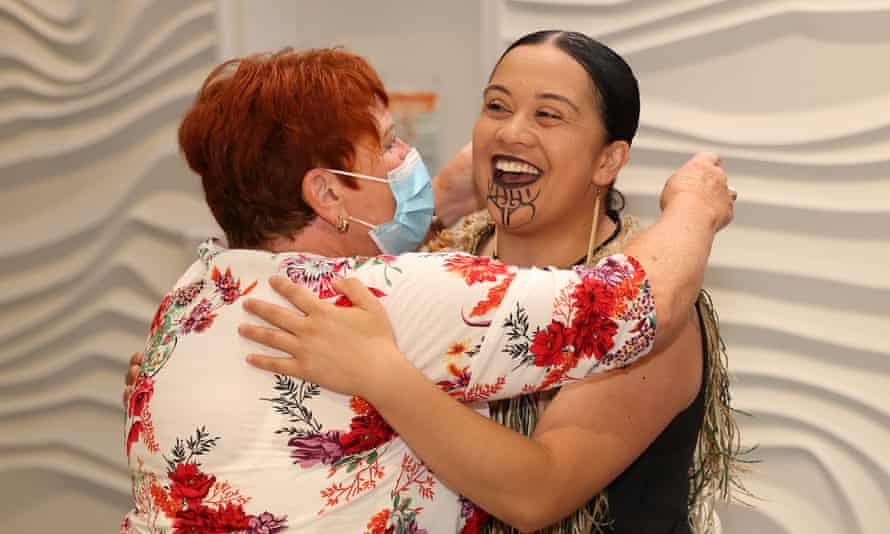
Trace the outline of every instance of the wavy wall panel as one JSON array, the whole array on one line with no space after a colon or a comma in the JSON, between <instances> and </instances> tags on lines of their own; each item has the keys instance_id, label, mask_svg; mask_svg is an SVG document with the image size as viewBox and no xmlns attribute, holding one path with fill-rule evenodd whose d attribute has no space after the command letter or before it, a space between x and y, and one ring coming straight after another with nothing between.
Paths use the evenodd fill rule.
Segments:
<instances>
[{"instance_id":1,"label":"wavy wall panel","mask_svg":"<svg viewBox=\"0 0 890 534\"><path fill-rule=\"evenodd\" d=\"M143 344L147 323L161 295L193 259L193 247L200 235L215 228L200 195L200 185L179 156L175 138L179 119L217 58L216 1L8 0L0 3L0 343L0 530L7 532L114 532L131 501L122 441L120 394L128 354ZM179 229L184 224L200 230L188 234Z\"/></svg>"},{"instance_id":2,"label":"wavy wall panel","mask_svg":"<svg viewBox=\"0 0 890 534\"><path fill-rule=\"evenodd\" d=\"M735 405L753 416L740 418L746 444L760 444L756 455L761 461L747 477L748 486L762 498L750 508L733 503L720 509L725 533L875 534L887 532L890 515L890 356L885 334L890 326L890 112L890 71L883 67L890 52L890 1L876 1L582 0L498 0L483 7L483 66L488 69L506 45L524 33L548 27L581 30L609 43L627 58L640 79L643 103L641 122L630 165L618 182L629 198L629 209L652 219L663 179L693 152L705 149L718 151L740 195L734 225L717 239L707 280L721 313L730 352Z\"/></svg>"}]
</instances>

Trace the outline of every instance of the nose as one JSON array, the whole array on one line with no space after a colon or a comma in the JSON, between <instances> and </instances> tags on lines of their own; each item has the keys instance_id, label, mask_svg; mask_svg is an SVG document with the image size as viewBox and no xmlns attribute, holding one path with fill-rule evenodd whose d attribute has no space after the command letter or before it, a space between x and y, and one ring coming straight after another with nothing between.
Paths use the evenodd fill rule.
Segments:
<instances>
[{"instance_id":1,"label":"nose","mask_svg":"<svg viewBox=\"0 0 890 534\"><path fill-rule=\"evenodd\" d=\"M521 114L515 114L500 125L496 133L496 139L500 142L506 145L518 145L529 146L533 143L534 138L528 123Z\"/></svg>"},{"instance_id":2,"label":"nose","mask_svg":"<svg viewBox=\"0 0 890 534\"><path fill-rule=\"evenodd\" d=\"M397 157L398 157L399 161L404 161L404 160L412 148L407 144L400 138L396 137L393 143Z\"/></svg>"}]
</instances>

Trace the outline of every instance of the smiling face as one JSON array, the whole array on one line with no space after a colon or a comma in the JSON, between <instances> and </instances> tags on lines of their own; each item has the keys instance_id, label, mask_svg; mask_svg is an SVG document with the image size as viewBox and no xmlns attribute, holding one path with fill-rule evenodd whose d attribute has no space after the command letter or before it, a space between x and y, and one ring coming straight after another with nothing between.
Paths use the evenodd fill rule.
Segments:
<instances>
[{"instance_id":1,"label":"smiling face","mask_svg":"<svg viewBox=\"0 0 890 534\"><path fill-rule=\"evenodd\" d=\"M478 191L486 197L488 210L499 227L509 232L527 233L562 224L567 218L584 217L589 223L595 194L594 181L601 185L615 178L600 176L607 151L603 151L606 134L601 120L596 91L586 70L566 53L548 43L516 47L505 55L495 70L483 94L483 106L473 132L474 174Z\"/></svg>"}]
</instances>

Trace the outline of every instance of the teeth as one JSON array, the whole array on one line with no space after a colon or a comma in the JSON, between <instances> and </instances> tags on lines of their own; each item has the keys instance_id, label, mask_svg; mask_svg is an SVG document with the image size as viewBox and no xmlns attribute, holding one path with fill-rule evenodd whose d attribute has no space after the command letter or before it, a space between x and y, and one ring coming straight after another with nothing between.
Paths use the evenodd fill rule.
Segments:
<instances>
[{"instance_id":1,"label":"teeth","mask_svg":"<svg viewBox=\"0 0 890 534\"><path fill-rule=\"evenodd\" d=\"M519 173L535 175L539 175L540 171L532 165L526 163L513 160L497 160L495 163L495 168L500 171L511 173Z\"/></svg>"}]
</instances>

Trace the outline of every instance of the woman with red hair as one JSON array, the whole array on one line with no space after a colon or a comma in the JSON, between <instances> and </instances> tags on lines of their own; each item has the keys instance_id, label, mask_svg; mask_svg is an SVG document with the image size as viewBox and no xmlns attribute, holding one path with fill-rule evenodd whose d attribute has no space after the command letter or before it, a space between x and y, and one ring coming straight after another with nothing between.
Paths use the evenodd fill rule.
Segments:
<instances>
[{"instance_id":1,"label":"woman with red hair","mask_svg":"<svg viewBox=\"0 0 890 534\"><path fill-rule=\"evenodd\" d=\"M201 176L207 201L231 248L211 240L199 247L199 257L163 299L152 322L144 357L127 406L126 444L136 507L125 517L122 532L454 532L479 526L470 506L437 480L372 406L358 396L345 396L306 381L253 369L242 358L259 347L239 335L239 327L268 342L282 333L253 319L244 308L289 308L288 300L313 295L323 301L302 311L321 318L330 307L382 305L390 318L398 345L415 367L455 399L468 403L505 398L555 387L595 373L628 365L675 335L681 321L664 306L694 301L714 233L731 219L724 174L715 170L669 180L663 193L664 215L620 254L609 256L593 267L570 270L522 270L490 259L460 254L412 254L428 230L434 209L459 213L473 207L444 176L431 181L417 152L394 137L385 91L377 75L362 58L337 49L281 52L225 62L210 74L180 127L180 144L191 168ZM555 342L544 359L521 340L536 330L571 337L570 324L598 325L597 335L567 353ZM365 363L384 384L390 372L372 354ZM250 303L248 294L272 303ZM661 316L655 337L655 311Z\"/></svg>"}]
</instances>

